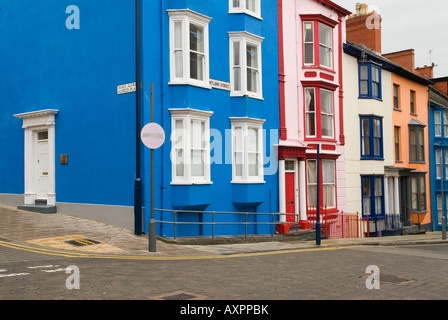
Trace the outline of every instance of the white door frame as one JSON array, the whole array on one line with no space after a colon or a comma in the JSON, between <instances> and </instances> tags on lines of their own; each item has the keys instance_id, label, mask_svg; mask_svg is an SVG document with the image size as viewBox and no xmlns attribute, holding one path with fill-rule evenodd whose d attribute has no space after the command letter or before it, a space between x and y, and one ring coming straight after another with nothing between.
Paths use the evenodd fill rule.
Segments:
<instances>
[{"instance_id":1,"label":"white door frame","mask_svg":"<svg viewBox=\"0 0 448 320\"><path fill-rule=\"evenodd\" d=\"M53 206L56 204L55 181L55 115L60 111L48 109L38 111L19 114L13 116L23 120L24 138L25 136L24 144L25 148L24 152L25 156L25 187L24 200L26 205L34 205L36 200L38 191L38 186L35 160L37 159L37 142L38 132L44 131L48 131L48 190L46 195L47 205Z\"/></svg>"}]
</instances>

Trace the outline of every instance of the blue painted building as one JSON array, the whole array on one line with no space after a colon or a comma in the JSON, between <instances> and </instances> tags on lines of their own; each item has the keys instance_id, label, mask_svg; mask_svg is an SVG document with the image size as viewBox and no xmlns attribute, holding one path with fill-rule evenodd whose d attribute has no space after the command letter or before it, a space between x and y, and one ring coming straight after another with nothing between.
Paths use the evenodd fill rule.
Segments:
<instances>
[{"instance_id":1,"label":"blue painted building","mask_svg":"<svg viewBox=\"0 0 448 320\"><path fill-rule=\"evenodd\" d=\"M432 224L433 230L442 230L442 216L447 217L448 176L448 93L445 88L448 83L448 78L432 79L434 86L429 86L429 137L430 167L431 200Z\"/></svg>"},{"instance_id":2,"label":"blue painted building","mask_svg":"<svg viewBox=\"0 0 448 320\"><path fill-rule=\"evenodd\" d=\"M141 146L141 155L137 161L137 132L150 121L151 100L154 108L154 121L164 128L166 139L164 145L155 151L154 205L156 209L177 210L176 222L209 222L213 217L201 211L269 213L278 212L278 184L276 150L274 146L278 143L278 58L276 1L253 1L141 0L141 122L136 126L136 96L132 84L136 81L135 10L133 2L99 0L94 2L85 0L41 4L37 7L24 0L4 0L0 12L0 62L1 148L8 151L0 159L0 203L55 208L59 212L98 220L131 228L134 224L134 183L139 160L143 184L144 232L148 231L150 195L150 150ZM177 225L176 236L212 235L211 225ZM213 229L214 235L233 235L246 233L243 225L221 224ZM214 216L215 222L246 222L246 215L226 214ZM169 237L174 236L174 225L158 223L157 234ZM271 233L270 225L252 225L247 229L248 233ZM175 218L171 211L156 211L156 220L171 221ZM247 215L248 222L271 222L271 216Z\"/></svg>"}]
</instances>

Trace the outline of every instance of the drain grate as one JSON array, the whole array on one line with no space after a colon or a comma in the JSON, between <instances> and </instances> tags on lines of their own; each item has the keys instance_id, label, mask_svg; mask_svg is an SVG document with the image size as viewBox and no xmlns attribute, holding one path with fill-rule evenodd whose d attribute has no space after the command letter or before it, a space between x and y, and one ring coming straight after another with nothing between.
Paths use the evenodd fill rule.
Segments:
<instances>
[{"instance_id":1,"label":"drain grate","mask_svg":"<svg viewBox=\"0 0 448 320\"><path fill-rule=\"evenodd\" d=\"M203 296L193 293L186 291L180 290L182 291L178 291L166 293L159 295L151 297L151 299L160 300L172 300L170 301L179 300L204 300L206 296Z\"/></svg>"},{"instance_id":2,"label":"drain grate","mask_svg":"<svg viewBox=\"0 0 448 320\"><path fill-rule=\"evenodd\" d=\"M94 240L88 239L75 239L77 240L72 240L64 241L67 243L76 246L85 246L97 244L101 243Z\"/></svg>"}]
</instances>

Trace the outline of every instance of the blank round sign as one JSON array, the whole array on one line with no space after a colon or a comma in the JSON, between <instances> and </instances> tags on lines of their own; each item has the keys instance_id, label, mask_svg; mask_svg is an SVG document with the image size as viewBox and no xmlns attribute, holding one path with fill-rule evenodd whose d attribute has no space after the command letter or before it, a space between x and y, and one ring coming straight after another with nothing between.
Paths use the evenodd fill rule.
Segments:
<instances>
[{"instance_id":1,"label":"blank round sign","mask_svg":"<svg viewBox=\"0 0 448 320\"><path fill-rule=\"evenodd\" d=\"M149 148L152 149L157 149L162 146L165 140L165 133L163 129L159 124L155 123L150 123L146 125L142 128L141 135L141 139L144 145Z\"/></svg>"}]
</instances>

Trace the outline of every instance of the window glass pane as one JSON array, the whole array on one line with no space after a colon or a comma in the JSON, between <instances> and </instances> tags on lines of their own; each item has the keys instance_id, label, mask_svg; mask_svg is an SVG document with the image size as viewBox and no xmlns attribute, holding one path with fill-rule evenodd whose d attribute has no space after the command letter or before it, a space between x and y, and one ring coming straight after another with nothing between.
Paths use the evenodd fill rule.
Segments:
<instances>
[{"instance_id":1,"label":"window glass pane","mask_svg":"<svg viewBox=\"0 0 448 320\"><path fill-rule=\"evenodd\" d=\"M42 132L38 132L38 140L48 140L48 131L44 131Z\"/></svg>"},{"instance_id":2,"label":"window glass pane","mask_svg":"<svg viewBox=\"0 0 448 320\"><path fill-rule=\"evenodd\" d=\"M246 0L246 9L255 13L256 11L256 0Z\"/></svg>"},{"instance_id":3,"label":"window glass pane","mask_svg":"<svg viewBox=\"0 0 448 320\"><path fill-rule=\"evenodd\" d=\"M415 129L413 129L409 131L410 149L410 160L414 160L414 162L417 158L417 152L416 137L416 133Z\"/></svg>"},{"instance_id":4,"label":"window glass pane","mask_svg":"<svg viewBox=\"0 0 448 320\"><path fill-rule=\"evenodd\" d=\"M322 44L326 46L331 48L332 46L332 29L328 26L321 23L319 23L319 38L320 44Z\"/></svg>"},{"instance_id":5,"label":"window glass pane","mask_svg":"<svg viewBox=\"0 0 448 320\"><path fill-rule=\"evenodd\" d=\"M304 43L305 41L304 50L304 55L305 55L304 59L304 63L307 64L313 64L314 62L314 39L313 22L304 22Z\"/></svg>"},{"instance_id":6,"label":"window glass pane","mask_svg":"<svg viewBox=\"0 0 448 320\"><path fill-rule=\"evenodd\" d=\"M361 81L360 84L360 94L363 95L367 95L369 94L368 81Z\"/></svg>"},{"instance_id":7,"label":"window glass pane","mask_svg":"<svg viewBox=\"0 0 448 320\"><path fill-rule=\"evenodd\" d=\"M285 162L285 170L291 171L295 170L295 162L293 161L288 160L286 161Z\"/></svg>"},{"instance_id":8,"label":"window glass pane","mask_svg":"<svg viewBox=\"0 0 448 320\"><path fill-rule=\"evenodd\" d=\"M444 136L447 137L448 137L448 112L444 112Z\"/></svg>"},{"instance_id":9,"label":"window glass pane","mask_svg":"<svg viewBox=\"0 0 448 320\"><path fill-rule=\"evenodd\" d=\"M305 56L304 63L307 64L313 64L314 62L314 44L305 44Z\"/></svg>"},{"instance_id":10,"label":"window glass pane","mask_svg":"<svg viewBox=\"0 0 448 320\"><path fill-rule=\"evenodd\" d=\"M411 180L411 207L412 209L417 210L418 208L418 184L417 179L416 177L412 177Z\"/></svg>"},{"instance_id":11,"label":"window glass pane","mask_svg":"<svg viewBox=\"0 0 448 320\"><path fill-rule=\"evenodd\" d=\"M248 154L249 168L249 176L254 177L254 176L258 176L258 154L256 153L250 153Z\"/></svg>"},{"instance_id":12,"label":"window glass pane","mask_svg":"<svg viewBox=\"0 0 448 320\"><path fill-rule=\"evenodd\" d=\"M434 120L435 126L434 124L435 132L435 136L441 137L441 113L440 111L436 111L434 114Z\"/></svg>"},{"instance_id":13,"label":"window glass pane","mask_svg":"<svg viewBox=\"0 0 448 320\"><path fill-rule=\"evenodd\" d=\"M202 27L192 24L190 24L190 50L199 52L204 53L204 31Z\"/></svg>"},{"instance_id":14,"label":"window glass pane","mask_svg":"<svg viewBox=\"0 0 448 320\"><path fill-rule=\"evenodd\" d=\"M175 28L174 35L174 43L175 49L182 49L183 47L182 27L182 22L178 21L174 23L174 30Z\"/></svg>"},{"instance_id":15,"label":"window glass pane","mask_svg":"<svg viewBox=\"0 0 448 320\"><path fill-rule=\"evenodd\" d=\"M201 150L191 150L191 175L195 177L199 177L204 176L204 162L203 151Z\"/></svg>"},{"instance_id":16,"label":"window glass pane","mask_svg":"<svg viewBox=\"0 0 448 320\"><path fill-rule=\"evenodd\" d=\"M185 176L184 175L183 151L182 149L178 149L175 153L176 160L176 176L181 177Z\"/></svg>"},{"instance_id":17,"label":"window glass pane","mask_svg":"<svg viewBox=\"0 0 448 320\"><path fill-rule=\"evenodd\" d=\"M419 129L418 132L418 161L424 161L424 133L423 129Z\"/></svg>"},{"instance_id":18,"label":"window glass pane","mask_svg":"<svg viewBox=\"0 0 448 320\"><path fill-rule=\"evenodd\" d=\"M368 118L362 118L361 122L362 130L362 155L370 155L370 122Z\"/></svg>"},{"instance_id":19,"label":"window glass pane","mask_svg":"<svg viewBox=\"0 0 448 320\"><path fill-rule=\"evenodd\" d=\"M424 210L426 207L426 188L425 177L423 174L420 178L420 206L419 210Z\"/></svg>"},{"instance_id":20,"label":"window glass pane","mask_svg":"<svg viewBox=\"0 0 448 320\"><path fill-rule=\"evenodd\" d=\"M315 112L315 93L314 89L310 89L309 88L305 89L305 93L306 115L306 132L307 136L315 136L316 134Z\"/></svg>"},{"instance_id":21,"label":"window glass pane","mask_svg":"<svg viewBox=\"0 0 448 320\"><path fill-rule=\"evenodd\" d=\"M321 118L322 136L331 137L333 137L333 93L329 91L325 90L321 90Z\"/></svg>"},{"instance_id":22,"label":"window glass pane","mask_svg":"<svg viewBox=\"0 0 448 320\"><path fill-rule=\"evenodd\" d=\"M233 0L233 8L239 8L240 6L240 0Z\"/></svg>"},{"instance_id":23,"label":"window glass pane","mask_svg":"<svg viewBox=\"0 0 448 320\"><path fill-rule=\"evenodd\" d=\"M247 45L246 53L247 73L247 90L251 92L257 92L258 90L257 86L258 74L258 57L257 46Z\"/></svg>"},{"instance_id":24,"label":"window glass pane","mask_svg":"<svg viewBox=\"0 0 448 320\"><path fill-rule=\"evenodd\" d=\"M439 225L442 221L443 204L442 203L442 196L438 195L437 198L437 204L438 220Z\"/></svg>"},{"instance_id":25,"label":"window glass pane","mask_svg":"<svg viewBox=\"0 0 448 320\"><path fill-rule=\"evenodd\" d=\"M379 97L379 83L373 82L372 83L372 96L377 97Z\"/></svg>"},{"instance_id":26,"label":"window glass pane","mask_svg":"<svg viewBox=\"0 0 448 320\"><path fill-rule=\"evenodd\" d=\"M315 160L311 160L307 161L307 182L310 183L315 183L317 182L316 171L316 165L317 165Z\"/></svg>"},{"instance_id":27,"label":"window glass pane","mask_svg":"<svg viewBox=\"0 0 448 320\"><path fill-rule=\"evenodd\" d=\"M334 160L322 160L322 167L323 183L327 183L334 184L335 182L335 164Z\"/></svg>"},{"instance_id":28,"label":"window glass pane","mask_svg":"<svg viewBox=\"0 0 448 320\"><path fill-rule=\"evenodd\" d=\"M436 178L439 179L442 177L442 151L440 150L436 150L436 158L435 156L436 164Z\"/></svg>"},{"instance_id":29,"label":"window glass pane","mask_svg":"<svg viewBox=\"0 0 448 320\"><path fill-rule=\"evenodd\" d=\"M372 81L375 82L379 83L379 69L375 67L372 66L371 71L372 69Z\"/></svg>"},{"instance_id":30,"label":"window glass pane","mask_svg":"<svg viewBox=\"0 0 448 320\"><path fill-rule=\"evenodd\" d=\"M314 41L313 24L312 22L305 22L304 25L304 34L305 42L307 43L311 43Z\"/></svg>"},{"instance_id":31,"label":"window glass pane","mask_svg":"<svg viewBox=\"0 0 448 320\"><path fill-rule=\"evenodd\" d=\"M320 64L323 66L331 68L332 66L332 49L330 48L325 47L321 45L320 48Z\"/></svg>"},{"instance_id":32,"label":"window glass pane","mask_svg":"<svg viewBox=\"0 0 448 320\"><path fill-rule=\"evenodd\" d=\"M204 56L201 54L199 54L191 52L190 55L190 77L193 79L200 80L204 80L204 73L203 69L204 63Z\"/></svg>"},{"instance_id":33,"label":"window glass pane","mask_svg":"<svg viewBox=\"0 0 448 320\"><path fill-rule=\"evenodd\" d=\"M368 66L366 65L361 65L360 68L360 80L368 80Z\"/></svg>"},{"instance_id":34,"label":"window glass pane","mask_svg":"<svg viewBox=\"0 0 448 320\"><path fill-rule=\"evenodd\" d=\"M331 67L332 65L332 29L329 27L321 23L319 23L319 30L320 52L320 64L327 67Z\"/></svg>"},{"instance_id":35,"label":"window glass pane","mask_svg":"<svg viewBox=\"0 0 448 320\"><path fill-rule=\"evenodd\" d=\"M366 215L370 215L371 213L371 187L370 178L362 178L362 182L363 190L362 189L363 195L363 214Z\"/></svg>"}]
</instances>

